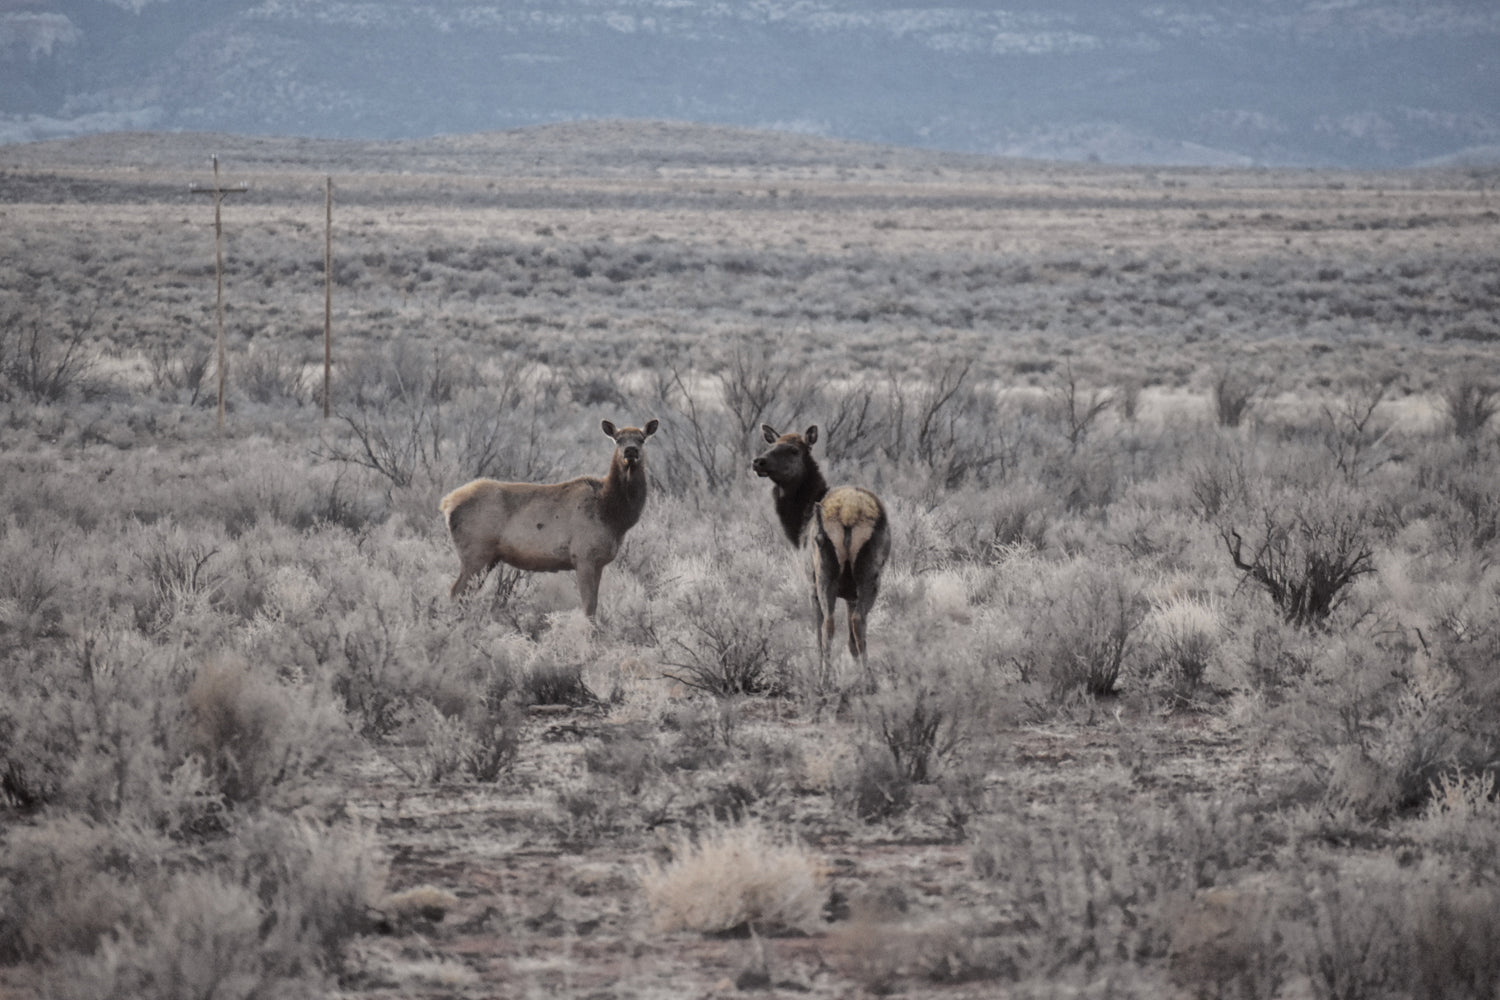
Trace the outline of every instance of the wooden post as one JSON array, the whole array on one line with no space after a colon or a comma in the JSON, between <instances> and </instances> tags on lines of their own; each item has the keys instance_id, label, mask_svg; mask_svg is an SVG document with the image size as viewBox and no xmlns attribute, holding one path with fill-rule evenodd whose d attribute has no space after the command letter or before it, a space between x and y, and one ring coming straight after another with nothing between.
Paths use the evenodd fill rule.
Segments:
<instances>
[{"instance_id":1,"label":"wooden post","mask_svg":"<svg viewBox=\"0 0 1500 1000\"><path fill-rule=\"evenodd\" d=\"M331 397L331 306L333 278L332 233L333 188L331 176L326 179L325 209L326 213L325 236L325 291L323 405L323 417L326 421L330 417Z\"/></svg>"},{"instance_id":2,"label":"wooden post","mask_svg":"<svg viewBox=\"0 0 1500 1000\"><path fill-rule=\"evenodd\" d=\"M214 180L212 189L201 188L194 184L190 186L190 193L212 193L214 201L214 218L216 261L216 303L218 403L217 422L218 429L222 432L224 423L226 372L223 314L223 269L221 208L223 196L227 194L244 193L249 188L243 183L234 188L225 189L220 185L218 156L212 157Z\"/></svg>"}]
</instances>

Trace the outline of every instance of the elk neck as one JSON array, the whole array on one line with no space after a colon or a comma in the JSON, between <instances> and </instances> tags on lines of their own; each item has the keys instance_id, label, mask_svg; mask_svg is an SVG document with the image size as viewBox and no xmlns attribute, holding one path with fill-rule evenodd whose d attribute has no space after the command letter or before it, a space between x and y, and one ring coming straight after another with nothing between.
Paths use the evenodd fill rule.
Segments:
<instances>
[{"instance_id":1,"label":"elk neck","mask_svg":"<svg viewBox=\"0 0 1500 1000\"><path fill-rule=\"evenodd\" d=\"M644 458L631 467L621 456L616 455L603 482L599 508L601 520L608 526L622 534L637 523L643 513L646 502L648 481Z\"/></svg>"},{"instance_id":2,"label":"elk neck","mask_svg":"<svg viewBox=\"0 0 1500 1000\"><path fill-rule=\"evenodd\" d=\"M788 538L793 545L800 545L807 527L812 518L813 506L827 494L829 487L817 464L809 458L801 476L792 482L776 485L772 491L776 513Z\"/></svg>"}]
</instances>

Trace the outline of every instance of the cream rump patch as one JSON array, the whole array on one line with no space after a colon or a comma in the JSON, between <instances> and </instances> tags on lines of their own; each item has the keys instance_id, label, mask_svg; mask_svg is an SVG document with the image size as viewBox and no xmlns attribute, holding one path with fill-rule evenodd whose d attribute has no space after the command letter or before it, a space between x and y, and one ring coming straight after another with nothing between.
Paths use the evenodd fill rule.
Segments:
<instances>
[{"instance_id":1,"label":"cream rump patch","mask_svg":"<svg viewBox=\"0 0 1500 1000\"><path fill-rule=\"evenodd\" d=\"M824 524L837 524L847 528L866 522L873 522L879 519L881 512L880 502L873 493L860 487L842 486L831 490L820 503Z\"/></svg>"}]
</instances>

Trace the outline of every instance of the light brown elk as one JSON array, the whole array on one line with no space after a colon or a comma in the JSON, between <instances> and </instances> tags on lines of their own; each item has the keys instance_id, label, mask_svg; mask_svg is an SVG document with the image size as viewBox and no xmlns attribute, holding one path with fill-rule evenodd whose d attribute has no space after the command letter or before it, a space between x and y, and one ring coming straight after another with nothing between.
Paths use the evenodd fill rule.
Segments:
<instances>
[{"instance_id":1,"label":"light brown elk","mask_svg":"<svg viewBox=\"0 0 1500 1000\"><path fill-rule=\"evenodd\" d=\"M617 428L609 420L601 421L602 431L616 443L608 473L603 477L582 477L555 484L512 483L477 478L446 495L439 504L460 559L460 572L449 593L454 599L462 595L472 582L476 591L490 570L501 561L522 570L550 572L574 570L583 610L592 619L596 615L599 585L604 567L616 557L626 532L640 520L649 493L644 442L659 428L654 418L642 428Z\"/></svg>"},{"instance_id":2,"label":"light brown elk","mask_svg":"<svg viewBox=\"0 0 1500 1000\"><path fill-rule=\"evenodd\" d=\"M821 668L826 672L836 626L836 603L841 597L847 604L850 653L863 664L867 650L866 630L868 616L878 593L881 574L890 551L890 529L884 506L873 492L855 485L830 488L810 450L819 437L816 424L801 433L780 434L769 425L762 425L762 434L770 447L754 460L753 467L758 476L772 480L775 510L788 540L802 551L811 582L816 609Z\"/></svg>"}]
</instances>

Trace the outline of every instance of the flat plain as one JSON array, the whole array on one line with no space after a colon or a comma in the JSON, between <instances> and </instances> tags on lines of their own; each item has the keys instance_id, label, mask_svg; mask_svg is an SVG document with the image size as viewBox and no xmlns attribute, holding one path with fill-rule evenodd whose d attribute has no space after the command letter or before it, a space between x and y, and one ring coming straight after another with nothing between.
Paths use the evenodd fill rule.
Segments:
<instances>
[{"instance_id":1,"label":"flat plain","mask_svg":"<svg viewBox=\"0 0 1500 1000\"><path fill-rule=\"evenodd\" d=\"M1493 171L1155 170L986 159L664 123L586 123L392 144L141 133L0 148L0 834L0 995L349 998L539 996L1493 997L1500 988L1500 813L1493 776L1500 765L1500 480L1494 415L1500 395L1500 200ZM475 475L537 482L605 472L610 452L599 421L640 426L653 417L651 501L603 580L599 624L583 619L571 577L498 570L476 595L448 601L457 566L436 502ZM750 467L762 425L821 432L815 454L832 481L867 484L887 501L895 540L864 666L842 653L820 672L807 582ZM222 199L227 409L218 429L213 209L211 155L234 192ZM323 417L325 193L332 184L331 394Z\"/></svg>"}]
</instances>

